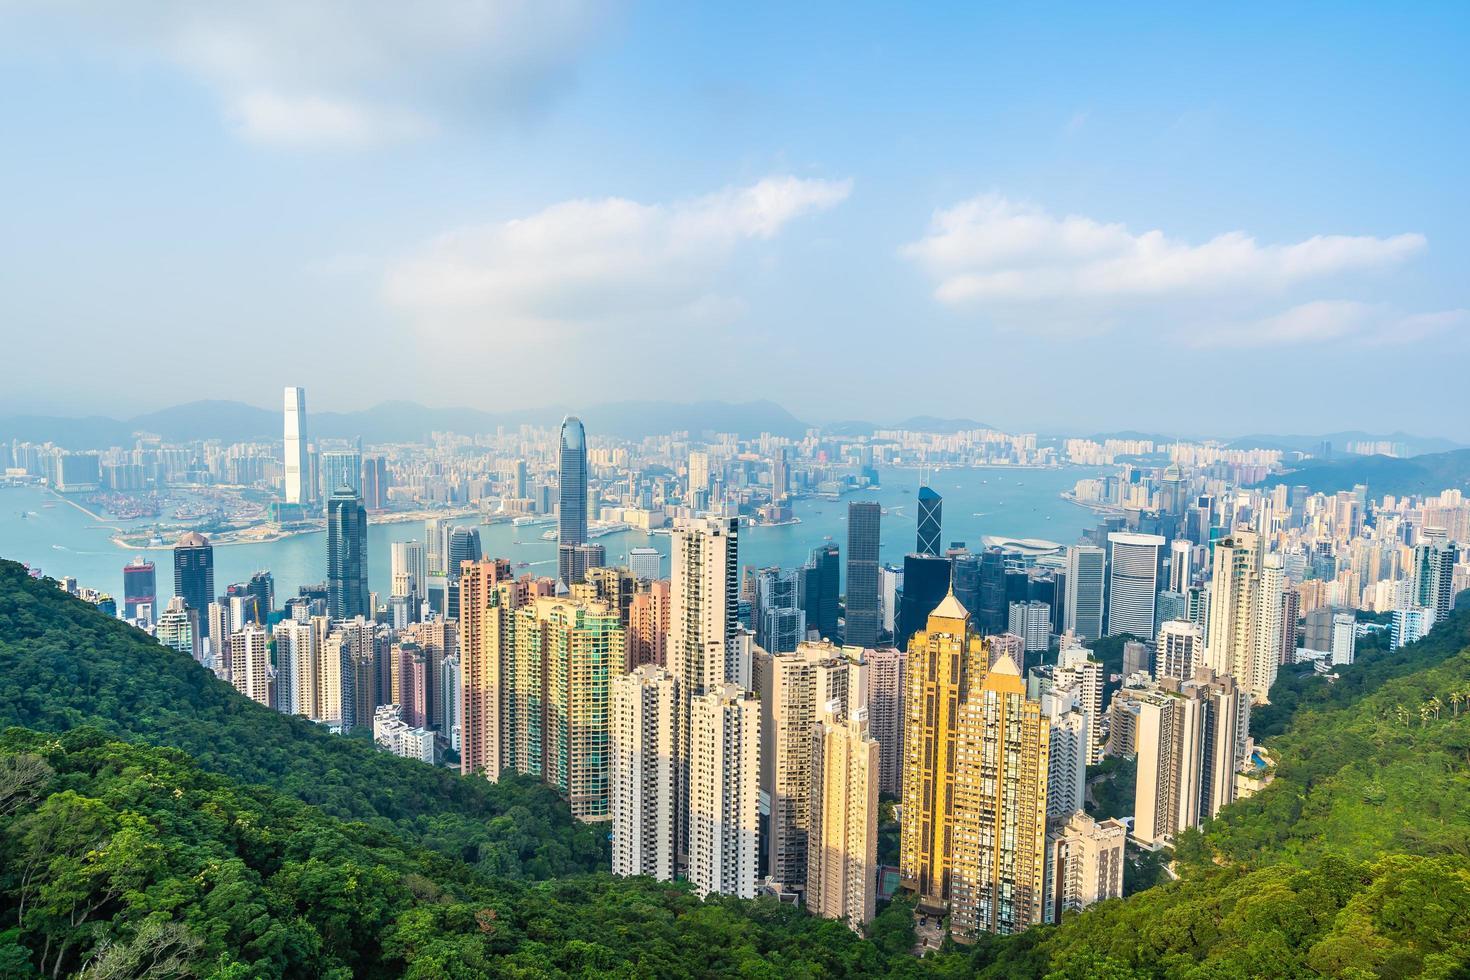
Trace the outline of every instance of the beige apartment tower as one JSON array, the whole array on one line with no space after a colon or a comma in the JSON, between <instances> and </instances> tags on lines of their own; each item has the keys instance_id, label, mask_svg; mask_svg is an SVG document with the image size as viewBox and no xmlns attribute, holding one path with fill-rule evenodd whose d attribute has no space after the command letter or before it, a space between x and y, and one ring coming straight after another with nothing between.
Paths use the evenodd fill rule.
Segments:
<instances>
[{"instance_id":1,"label":"beige apartment tower","mask_svg":"<svg viewBox=\"0 0 1470 980\"><path fill-rule=\"evenodd\" d=\"M865 712L860 709L850 715L844 714L835 700L826 705L811 734L812 786L806 865L807 871L805 905L814 915L843 920L858 934L874 914L877 879L877 818L880 748L870 733Z\"/></svg>"},{"instance_id":2,"label":"beige apartment tower","mask_svg":"<svg viewBox=\"0 0 1470 980\"><path fill-rule=\"evenodd\" d=\"M1122 896L1127 825L1113 819L1098 821L1082 812L1076 812L1063 822L1055 822L1047 837L1048 873L1043 920L1048 923L1060 922L1065 911L1080 911L1097 902Z\"/></svg>"}]
</instances>

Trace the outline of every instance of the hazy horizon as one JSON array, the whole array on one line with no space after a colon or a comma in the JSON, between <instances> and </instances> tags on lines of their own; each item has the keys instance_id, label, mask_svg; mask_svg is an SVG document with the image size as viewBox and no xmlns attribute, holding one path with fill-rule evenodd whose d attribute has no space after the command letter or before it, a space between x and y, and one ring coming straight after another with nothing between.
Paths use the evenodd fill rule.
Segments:
<instances>
[{"instance_id":1,"label":"hazy horizon","mask_svg":"<svg viewBox=\"0 0 1470 980\"><path fill-rule=\"evenodd\" d=\"M968 416L1012 431L1216 434L1396 431L1470 442L1470 417L1452 380L1470 368L1463 99L1469 68L1461 55L1470 8L1182 11L1169 7L1021 10L810 5L722 9L670 4L433 5L293 3L101 5L0 1L0 116L8 135L0 176L13 191L0 244L0 331L12 361L0 413L130 416L205 397L272 407L283 384L305 384L316 410L356 411L390 399L494 411L639 400L771 400L807 422Z\"/></svg>"}]
</instances>

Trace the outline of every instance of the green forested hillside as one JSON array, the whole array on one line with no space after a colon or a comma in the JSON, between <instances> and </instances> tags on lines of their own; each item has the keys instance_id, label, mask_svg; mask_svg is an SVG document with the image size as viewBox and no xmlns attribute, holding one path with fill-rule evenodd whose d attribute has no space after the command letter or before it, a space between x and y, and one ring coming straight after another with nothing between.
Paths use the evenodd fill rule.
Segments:
<instances>
[{"instance_id":1,"label":"green forested hillside","mask_svg":"<svg viewBox=\"0 0 1470 980\"><path fill-rule=\"evenodd\" d=\"M0 728L13 725L45 731L63 731L86 724L121 737L181 749L204 768L250 784L265 784L344 819L369 821L392 827L427 846L501 874L539 878L599 868L606 862L605 835L574 823L553 792L531 781L512 779L492 784L382 753L368 740L336 737L306 719L284 715L245 698L186 656L159 645L143 633L58 590L52 583L30 579L19 564L0 561Z\"/></svg>"},{"instance_id":2,"label":"green forested hillside","mask_svg":"<svg viewBox=\"0 0 1470 980\"><path fill-rule=\"evenodd\" d=\"M537 786L485 783L391 757L252 704L193 664L8 564L0 567L0 723L20 725L0 738L0 974L132 976L542 976L955 977L1459 977L1470 957L1470 707L1457 697L1470 677L1470 614L1463 610L1420 645L1345 669L1339 682L1302 678L1278 707L1277 781L1179 845L1181 880L1098 906L1061 924L915 960L906 907L894 904L874 922L870 941L774 901L697 900L686 887L584 872L606 860L594 830L573 828L563 804Z\"/></svg>"}]
</instances>

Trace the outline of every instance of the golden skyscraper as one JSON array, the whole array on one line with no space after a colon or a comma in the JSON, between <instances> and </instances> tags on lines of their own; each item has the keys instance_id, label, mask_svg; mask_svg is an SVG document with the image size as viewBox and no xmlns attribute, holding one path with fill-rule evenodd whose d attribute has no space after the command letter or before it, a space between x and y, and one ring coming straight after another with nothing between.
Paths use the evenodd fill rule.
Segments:
<instances>
[{"instance_id":1,"label":"golden skyscraper","mask_svg":"<svg viewBox=\"0 0 1470 980\"><path fill-rule=\"evenodd\" d=\"M925 628L911 637L905 679L905 746L900 874L906 887L916 892L918 913L935 921L948 912L954 937L966 941L978 931L1014 932L1040 921L1045 851L1046 794L1050 730L1037 702L1027 700L1020 667L1005 654L990 667L985 643L973 630L969 614L951 593L930 615Z\"/></svg>"},{"instance_id":2,"label":"golden skyscraper","mask_svg":"<svg viewBox=\"0 0 1470 980\"><path fill-rule=\"evenodd\" d=\"M1042 716L1040 702L1028 700L1019 667L1009 655L1000 656L975 690L974 683L961 705L955 765L953 854L951 888L951 930L957 939L971 939L976 932L1016 933L1042 921L1050 722Z\"/></svg>"},{"instance_id":3,"label":"golden skyscraper","mask_svg":"<svg viewBox=\"0 0 1470 980\"><path fill-rule=\"evenodd\" d=\"M942 915L949 902L953 827L951 801L960 705L969 676L983 677L987 660L983 640L971 627L970 615L951 592L929 616L925 627L910 638L905 677L905 752L903 779L900 874L905 885L917 893L920 911Z\"/></svg>"}]
</instances>

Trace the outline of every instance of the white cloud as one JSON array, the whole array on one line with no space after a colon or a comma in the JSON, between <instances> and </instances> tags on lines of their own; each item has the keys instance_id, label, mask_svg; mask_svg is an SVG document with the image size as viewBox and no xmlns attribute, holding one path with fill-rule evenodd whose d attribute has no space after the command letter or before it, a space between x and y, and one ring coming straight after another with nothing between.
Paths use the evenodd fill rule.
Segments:
<instances>
[{"instance_id":1,"label":"white cloud","mask_svg":"<svg viewBox=\"0 0 1470 980\"><path fill-rule=\"evenodd\" d=\"M76 39L123 58L162 60L196 77L219 95L226 115L247 139L301 146L356 145L417 137L435 130L447 115L502 116L519 114L543 101L567 80L578 54L596 33L609 4L600 0L435 0L416 4L393 0L141 0L124 4L69 0L0 0L0 15L36 29L26 42L34 46Z\"/></svg>"},{"instance_id":2,"label":"white cloud","mask_svg":"<svg viewBox=\"0 0 1470 980\"><path fill-rule=\"evenodd\" d=\"M1470 325L1470 310L1458 309L1422 314L1404 314L1385 305L1351 301L1320 300L1300 304L1278 314L1191 331L1187 339L1193 346L1246 348L1301 345L1320 343L1350 343L1362 346L1411 343Z\"/></svg>"},{"instance_id":3,"label":"white cloud","mask_svg":"<svg viewBox=\"0 0 1470 980\"><path fill-rule=\"evenodd\" d=\"M384 290L390 303L410 314L419 325L469 336L498 335L507 330L541 331L625 319L695 322L725 316L740 308L739 300L721 294L722 274L743 245L773 238L795 218L834 207L850 195L851 181L808 180L782 175L673 204L647 204L620 198L568 200L523 218L459 229L439 236L389 267Z\"/></svg>"},{"instance_id":4,"label":"white cloud","mask_svg":"<svg viewBox=\"0 0 1470 980\"><path fill-rule=\"evenodd\" d=\"M1153 230L1135 234L1122 224L1101 222L1082 216L1057 217L1039 208L1001 196L984 195L936 212L927 235L900 250L933 278L935 298L953 307L1007 306L1084 300L1091 303L1206 294L1275 293L1308 281L1395 266L1426 247L1422 234L1403 234L1390 237L1320 235L1292 244L1262 245L1246 233L1232 230L1196 246Z\"/></svg>"}]
</instances>

